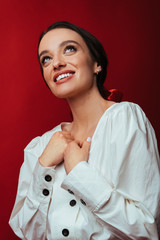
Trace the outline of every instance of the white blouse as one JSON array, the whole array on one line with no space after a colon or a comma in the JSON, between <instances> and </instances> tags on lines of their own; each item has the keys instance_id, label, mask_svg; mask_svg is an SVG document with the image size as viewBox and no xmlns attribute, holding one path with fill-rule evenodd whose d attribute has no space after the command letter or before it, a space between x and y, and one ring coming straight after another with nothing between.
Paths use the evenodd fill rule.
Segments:
<instances>
[{"instance_id":1,"label":"white blouse","mask_svg":"<svg viewBox=\"0 0 160 240\"><path fill-rule=\"evenodd\" d=\"M43 167L39 164L38 159L52 136L57 131L62 131L60 124L52 130L37 138L33 139L25 149L25 159L20 171L18 191L14 207L10 219L9 223L16 235L22 239L33 240L60 240L64 239L75 240L96 240L119 239L125 240L132 239L147 239L158 240L157 225L155 220L158 216L159 207L158 203L160 196L160 184L159 157L156 139L154 131L150 123L141 108L136 104L125 102L116 103L106 110L101 118L93 135L88 162L81 162L67 175L65 171L63 163L54 167Z\"/></svg>"}]
</instances>

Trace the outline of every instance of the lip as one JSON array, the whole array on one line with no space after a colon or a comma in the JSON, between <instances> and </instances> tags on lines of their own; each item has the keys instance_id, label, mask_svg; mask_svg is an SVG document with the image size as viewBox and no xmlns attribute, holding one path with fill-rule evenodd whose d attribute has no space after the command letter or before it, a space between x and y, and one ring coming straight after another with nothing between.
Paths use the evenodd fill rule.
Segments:
<instances>
[{"instance_id":1,"label":"lip","mask_svg":"<svg viewBox=\"0 0 160 240\"><path fill-rule=\"evenodd\" d=\"M73 75L70 76L60 80L56 82L56 78L60 75L64 74L71 73L75 74L75 71L71 70L63 70L65 71L61 71L55 74L53 78L53 81L56 83L61 82L67 79L72 77Z\"/></svg>"}]
</instances>

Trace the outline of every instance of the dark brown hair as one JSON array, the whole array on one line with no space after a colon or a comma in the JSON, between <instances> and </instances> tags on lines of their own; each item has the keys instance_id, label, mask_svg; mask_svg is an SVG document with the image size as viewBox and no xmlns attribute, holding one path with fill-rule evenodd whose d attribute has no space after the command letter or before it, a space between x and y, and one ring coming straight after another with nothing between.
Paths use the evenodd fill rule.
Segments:
<instances>
[{"instance_id":1,"label":"dark brown hair","mask_svg":"<svg viewBox=\"0 0 160 240\"><path fill-rule=\"evenodd\" d=\"M48 32L54 29L59 28L65 28L70 29L76 32L82 37L88 48L91 56L92 60L98 63L102 70L98 73L97 78L97 86L100 93L103 98L110 100L117 101L117 102L121 101L122 96L121 92L120 92L115 89L111 91L109 91L105 88L103 84L104 84L107 74L108 59L105 51L102 45L97 38L90 33L84 29L76 25L69 22L63 21L59 21L61 22L56 22L51 25L41 34L39 39L38 48L41 41L44 35ZM43 76L43 71L41 66L41 71ZM39 56L38 54L38 58L39 60Z\"/></svg>"},{"instance_id":2,"label":"dark brown hair","mask_svg":"<svg viewBox=\"0 0 160 240\"><path fill-rule=\"evenodd\" d=\"M59 28L65 28L70 29L76 32L82 37L88 48L92 59L98 63L98 65L100 65L102 69L97 76L97 86L99 91L102 96L102 97L106 99L110 94L104 87L103 85L107 75L107 71L108 61L107 56L104 49L102 45L97 38L90 33L84 29L71 23L64 21L59 21L61 22L56 22L49 26L40 36L38 46L39 48L39 45L44 35L48 32L54 29ZM42 74L43 76L43 72L41 67ZM38 57L39 59L39 54Z\"/></svg>"}]
</instances>

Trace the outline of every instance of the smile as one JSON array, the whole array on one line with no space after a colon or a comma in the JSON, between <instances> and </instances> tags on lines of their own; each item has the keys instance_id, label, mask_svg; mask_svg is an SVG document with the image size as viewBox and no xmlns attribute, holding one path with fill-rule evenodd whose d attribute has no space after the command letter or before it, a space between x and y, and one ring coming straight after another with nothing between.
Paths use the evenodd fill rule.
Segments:
<instances>
[{"instance_id":1,"label":"smile","mask_svg":"<svg viewBox=\"0 0 160 240\"><path fill-rule=\"evenodd\" d=\"M72 73L65 73L67 74L62 74L58 76L55 80L56 82L60 80L70 76L74 74Z\"/></svg>"},{"instance_id":2,"label":"smile","mask_svg":"<svg viewBox=\"0 0 160 240\"><path fill-rule=\"evenodd\" d=\"M66 70L68 71L64 71L58 74L56 74L56 76L54 78L54 82L56 82L60 81L61 82L60 80L64 81L62 80L64 79L65 81L65 79L70 77L74 75L75 72L74 71Z\"/></svg>"}]
</instances>

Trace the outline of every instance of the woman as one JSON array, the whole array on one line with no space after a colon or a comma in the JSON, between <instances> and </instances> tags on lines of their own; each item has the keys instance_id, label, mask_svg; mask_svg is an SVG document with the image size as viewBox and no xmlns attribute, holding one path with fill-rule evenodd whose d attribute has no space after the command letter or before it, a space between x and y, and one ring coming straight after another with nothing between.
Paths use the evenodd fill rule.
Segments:
<instances>
[{"instance_id":1,"label":"woman","mask_svg":"<svg viewBox=\"0 0 160 240\"><path fill-rule=\"evenodd\" d=\"M108 92L104 90L103 84L106 76L107 58L102 46L96 38L86 31L68 22L59 22L52 25L41 35L38 48L38 56L43 76L46 83L55 96L66 99L72 112L73 118L72 123L63 123L43 135L32 140L25 149L25 159L20 172L18 191L14 208L10 220L10 225L18 236L22 239L34 240L43 239L71 239L83 240L132 239L158 239L157 228L155 219L158 215L158 202L160 191L159 158L154 130L140 107L136 104L125 102L117 103L105 99Z\"/></svg>"}]
</instances>

